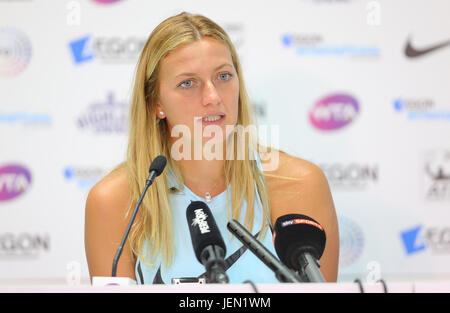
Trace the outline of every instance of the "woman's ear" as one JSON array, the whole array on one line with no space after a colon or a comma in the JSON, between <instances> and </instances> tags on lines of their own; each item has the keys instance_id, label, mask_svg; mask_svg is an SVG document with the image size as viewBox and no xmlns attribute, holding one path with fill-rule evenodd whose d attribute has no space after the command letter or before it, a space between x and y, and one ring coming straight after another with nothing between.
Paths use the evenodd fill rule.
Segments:
<instances>
[{"instance_id":1,"label":"woman's ear","mask_svg":"<svg viewBox=\"0 0 450 313\"><path fill-rule=\"evenodd\" d=\"M156 107L156 114L159 119L163 119L167 117L166 116L164 110L163 110L161 105L158 104Z\"/></svg>"}]
</instances>

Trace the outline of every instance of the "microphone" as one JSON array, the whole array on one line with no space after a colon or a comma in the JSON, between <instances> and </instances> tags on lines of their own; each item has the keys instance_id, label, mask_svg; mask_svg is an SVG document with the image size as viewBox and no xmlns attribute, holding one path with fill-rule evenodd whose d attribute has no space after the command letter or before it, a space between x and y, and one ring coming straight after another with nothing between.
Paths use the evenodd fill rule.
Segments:
<instances>
[{"instance_id":1,"label":"microphone","mask_svg":"<svg viewBox=\"0 0 450 313\"><path fill-rule=\"evenodd\" d=\"M151 184L153 183L154 179L162 173L166 165L167 161L166 157L159 155L152 162L149 169L149 175L146 180L146 184L142 193L135 207L124 235L115 256L113 260L112 271L112 277L116 277L117 265L130 230L136 216L139 208L146 193Z\"/></svg>"},{"instance_id":2,"label":"microphone","mask_svg":"<svg viewBox=\"0 0 450 313\"><path fill-rule=\"evenodd\" d=\"M151 164L149 170L149 175L147 179L151 181L150 184L152 184L155 178L160 175L163 171L166 165L167 161L166 157L162 155L160 155L156 157Z\"/></svg>"},{"instance_id":3,"label":"microphone","mask_svg":"<svg viewBox=\"0 0 450 313\"><path fill-rule=\"evenodd\" d=\"M206 269L207 283L228 283L229 279L226 273L225 266L225 262L224 258L226 254L226 247L211 211L207 205L201 201L191 201L186 211L186 215L194 251L198 261L204 265Z\"/></svg>"},{"instance_id":4,"label":"microphone","mask_svg":"<svg viewBox=\"0 0 450 313\"><path fill-rule=\"evenodd\" d=\"M274 243L275 249L281 261L290 268L299 272L302 278L306 279L307 282L326 282L319 269L320 265L318 261L322 255L325 247L326 235L322 226L316 221L308 216L297 214L288 214L278 218L274 227Z\"/></svg>"},{"instance_id":5,"label":"microphone","mask_svg":"<svg viewBox=\"0 0 450 313\"><path fill-rule=\"evenodd\" d=\"M238 239L249 249L265 264L273 271L275 272L277 279L281 282L286 282L297 283L302 282L300 278L283 264L263 245L246 229L237 221L233 219L227 225L228 230Z\"/></svg>"}]
</instances>

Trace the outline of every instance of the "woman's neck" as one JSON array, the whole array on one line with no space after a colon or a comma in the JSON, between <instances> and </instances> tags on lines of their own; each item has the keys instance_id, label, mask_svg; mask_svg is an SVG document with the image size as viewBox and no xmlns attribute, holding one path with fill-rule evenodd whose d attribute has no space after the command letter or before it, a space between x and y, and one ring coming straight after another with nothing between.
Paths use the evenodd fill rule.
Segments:
<instances>
[{"instance_id":1,"label":"woman's neck","mask_svg":"<svg viewBox=\"0 0 450 313\"><path fill-rule=\"evenodd\" d=\"M201 197L205 197L205 193L210 193L212 197L216 196L225 190L226 186L224 168L224 160L180 160L176 162L179 167L183 177L184 183L188 188Z\"/></svg>"}]
</instances>

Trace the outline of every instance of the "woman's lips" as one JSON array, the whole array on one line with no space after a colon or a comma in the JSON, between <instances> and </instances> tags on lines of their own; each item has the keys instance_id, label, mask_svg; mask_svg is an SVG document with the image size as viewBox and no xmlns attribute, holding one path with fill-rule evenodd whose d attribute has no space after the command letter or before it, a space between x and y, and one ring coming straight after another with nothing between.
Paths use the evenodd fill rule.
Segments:
<instances>
[{"instance_id":1,"label":"woman's lips","mask_svg":"<svg viewBox=\"0 0 450 313\"><path fill-rule=\"evenodd\" d=\"M223 114L218 114L214 115L210 115L201 119L202 123L203 126L214 125L221 125L225 120L225 115Z\"/></svg>"}]
</instances>

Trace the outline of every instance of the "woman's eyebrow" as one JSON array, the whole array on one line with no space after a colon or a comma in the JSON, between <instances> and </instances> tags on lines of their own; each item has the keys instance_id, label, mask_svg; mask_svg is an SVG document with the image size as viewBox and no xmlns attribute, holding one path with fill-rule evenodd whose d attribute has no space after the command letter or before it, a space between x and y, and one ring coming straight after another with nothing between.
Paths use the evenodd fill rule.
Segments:
<instances>
[{"instance_id":1,"label":"woman's eyebrow","mask_svg":"<svg viewBox=\"0 0 450 313\"><path fill-rule=\"evenodd\" d=\"M198 74L191 72L186 72L179 74L174 77L177 78L181 76L194 76ZM224 63L220 65L213 70L216 71L224 67L228 66L233 67L230 63Z\"/></svg>"},{"instance_id":2,"label":"woman's eyebrow","mask_svg":"<svg viewBox=\"0 0 450 313\"><path fill-rule=\"evenodd\" d=\"M228 63L223 63L223 64L215 68L214 71L216 71L226 66L234 67L230 64Z\"/></svg>"}]
</instances>

